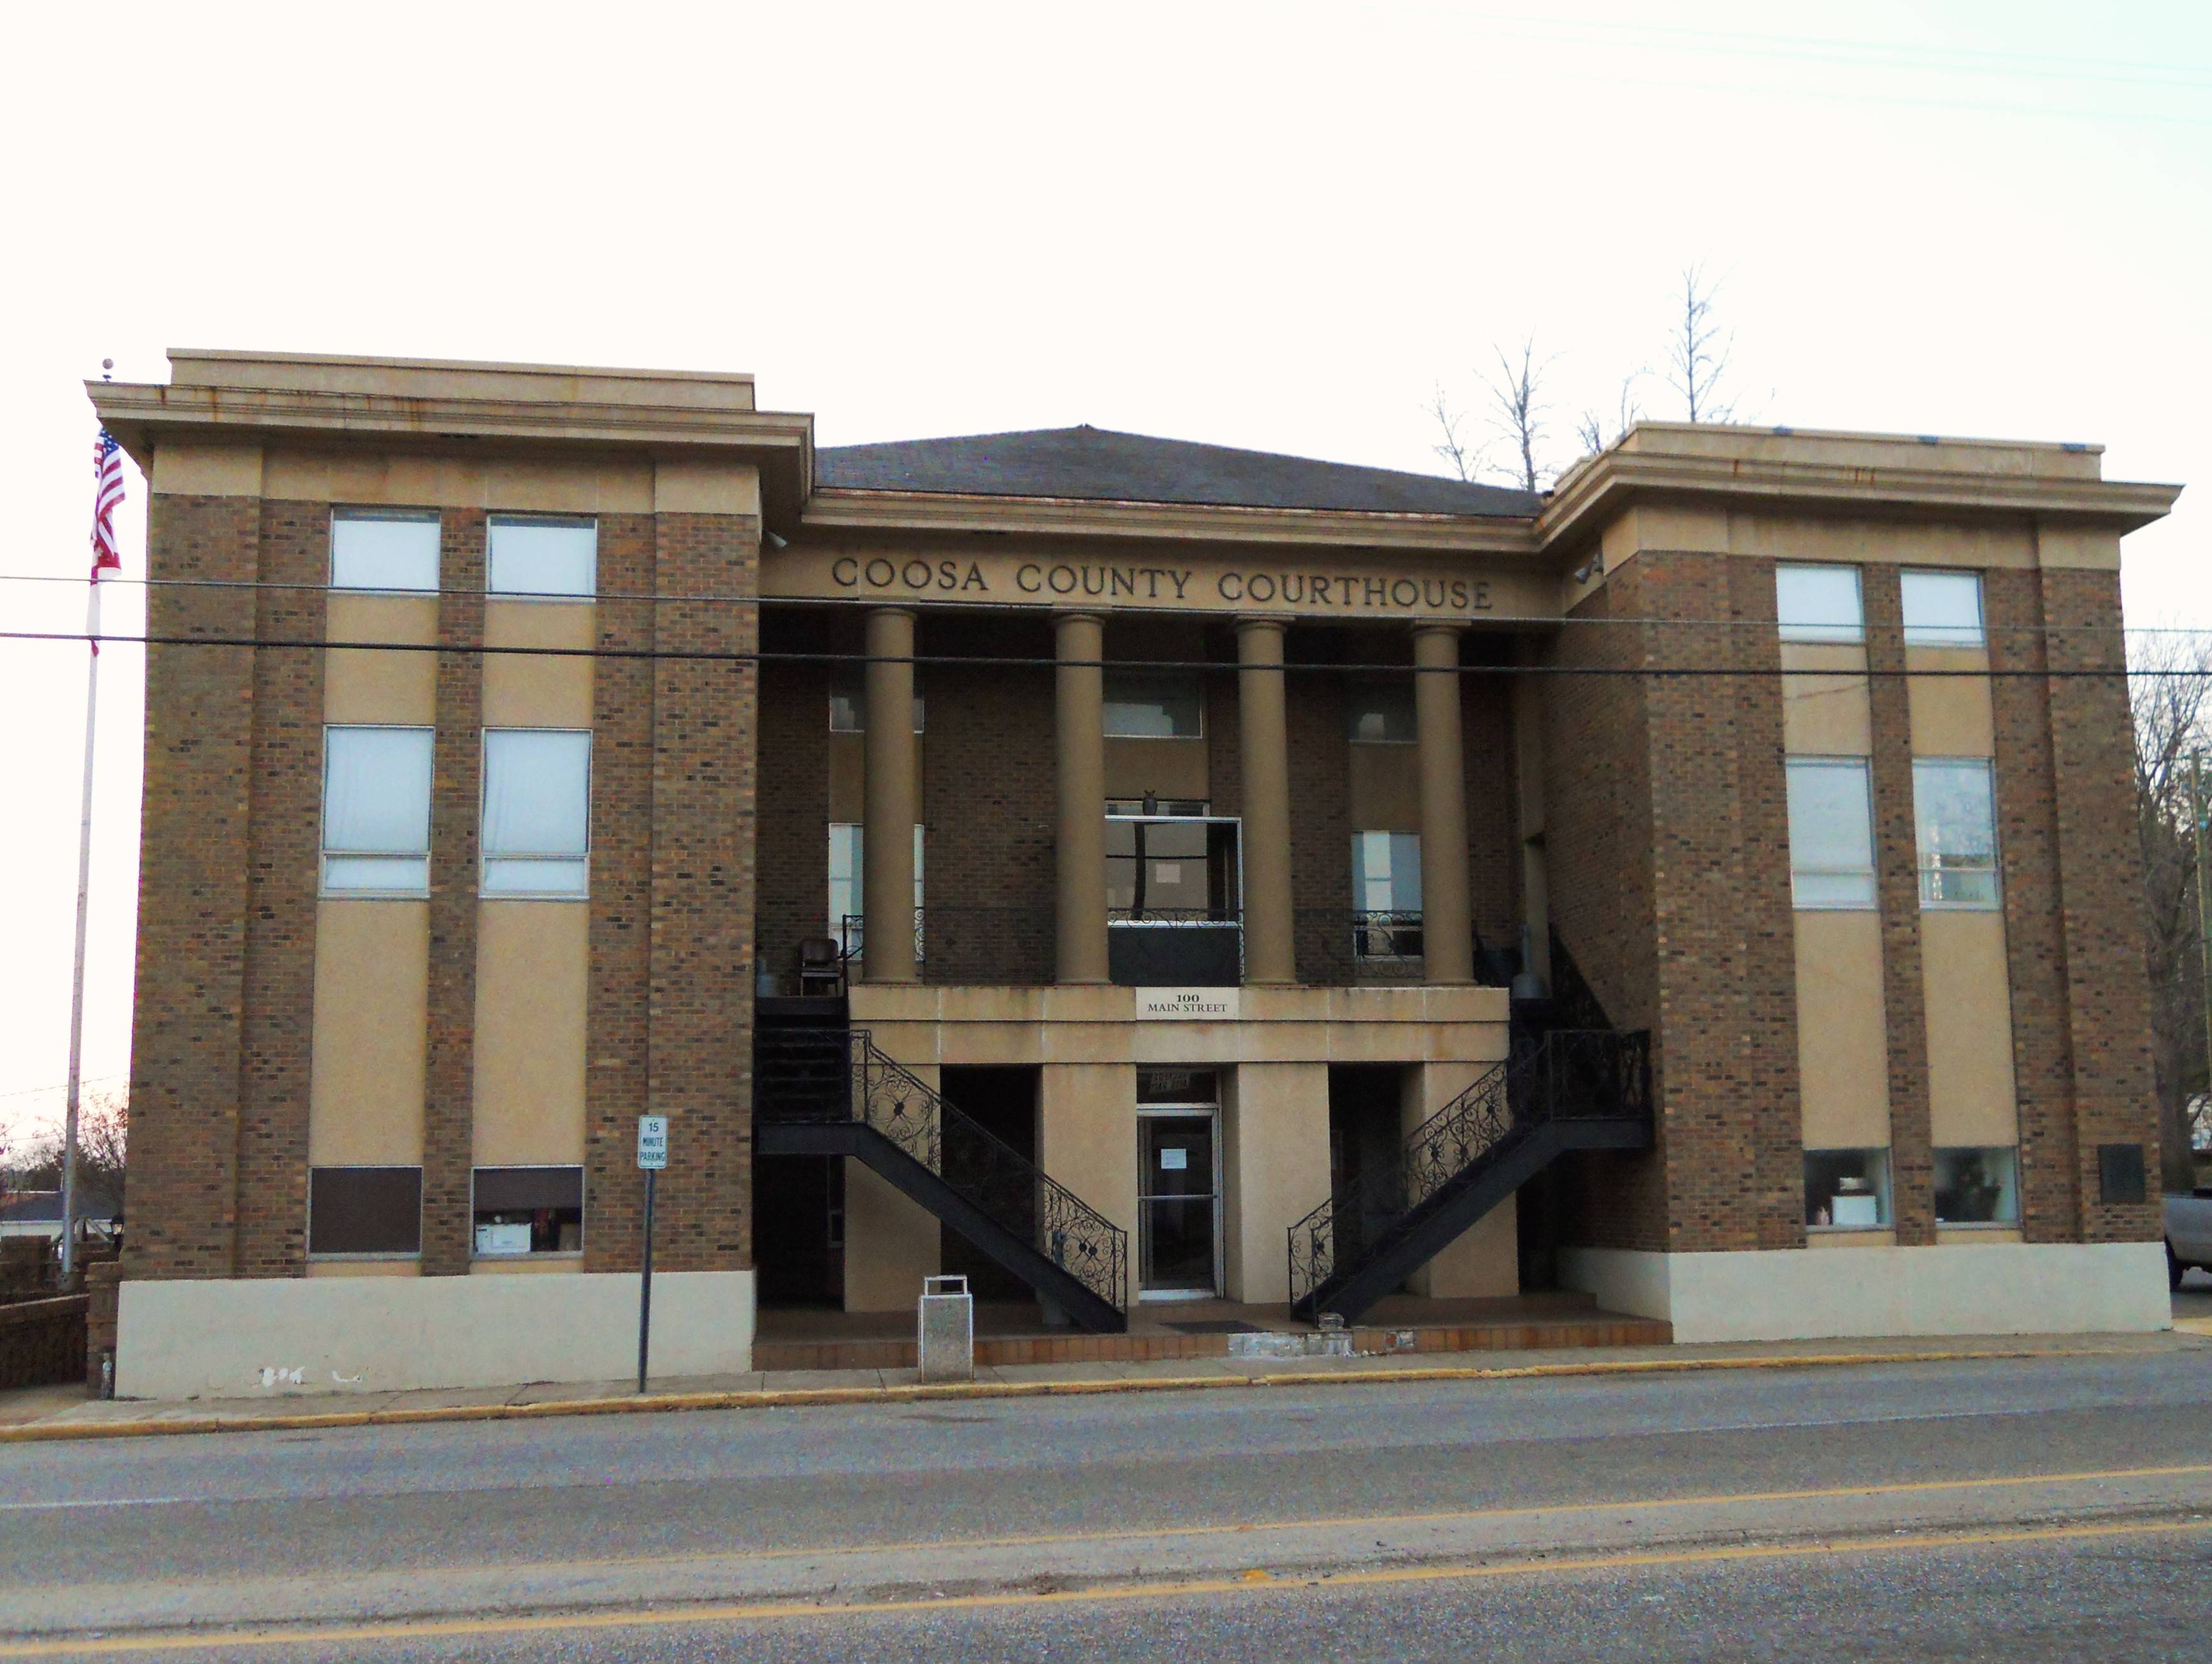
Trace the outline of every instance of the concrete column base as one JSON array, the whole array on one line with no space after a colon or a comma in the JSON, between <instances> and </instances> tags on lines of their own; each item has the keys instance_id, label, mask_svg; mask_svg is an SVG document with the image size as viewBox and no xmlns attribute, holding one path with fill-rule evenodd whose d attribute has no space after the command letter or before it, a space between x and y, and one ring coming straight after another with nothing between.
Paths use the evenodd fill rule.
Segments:
<instances>
[{"instance_id":1,"label":"concrete column base","mask_svg":"<svg viewBox=\"0 0 2212 1664\"><path fill-rule=\"evenodd\" d=\"M632 1272L553 1276L381 1276L124 1282L120 1286L116 1388L118 1397L159 1399L518 1386L535 1382L635 1381L640 1278ZM656 1377L743 1373L750 1369L755 1325L755 1272L747 1271L657 1272L653 1281L652 1369Z\"/></svg>"},{"instance_id":2,"label":"concrete column base","mask_svg":"<svg viewBox=\"0 0 2212 1664\"><path fill-rule=\"evenodd\" d=\"M1893 1336L2152 1332L2172 1327L2163 1249L2159 1242L2093 1244L2007 1244L1672 1254L1579 1248L1560 1249L1561 1284L1590 1293L1608 1310L1668 1321L1679 1343Z\"/></svg>"}]
</instances>

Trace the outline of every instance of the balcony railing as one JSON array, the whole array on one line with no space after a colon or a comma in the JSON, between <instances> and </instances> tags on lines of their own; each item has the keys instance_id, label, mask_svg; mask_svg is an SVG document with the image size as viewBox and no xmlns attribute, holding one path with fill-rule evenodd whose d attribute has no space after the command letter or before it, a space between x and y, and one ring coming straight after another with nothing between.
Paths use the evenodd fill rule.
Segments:
<instances>
[{"instance_id":1,"label":"balcony railing","mask_svg":"<svg viewBox=\"0 0 2212 1664\"><path fill-rule=\"evenodd\" d=\"M1042 986L1054 981L1054 920L1051 907L977 907L933 904L915 910L915 956L921 981L945 986ZM1122 986L1236 986L1243 975L1243 920L1234 909L1109 908L1109 975ZM1296 912L1294 947L1298 982L1316 987L1420 982L1425 974L1430 932L1420 911L1303 908ZM1471 946L1477 983L1505 987L1519 967L1505 926L1476 927ZM862 920L848 914L834 926L849 981L861 972Z\"/></svg>"},{"instance_id":2,"label":"balcony railing","mask_svg":"<svg viewBox=\"0 0 2212 1664\"><path fill-rule=\"evenodd\" d=\"M1124 908L1109 909L1109 975L1116 985L1188 987L1237 986L1243 977L1243 926L1240 914L1228 909L1166 909Z\"/></svg>"},{"instance_id":3,"label":"balcony railing","mask_svg":"<svg viewBox=\"0 0 2212 1664\"><path fill-rule=\"evenodd\" d=\"M915 910L916 956L921 979L927 984L950 986L1036 986L1054 981L1054 921L1050 908L988 908L931 905ZM838 935L849 981L859 977L863 939L860 918L849 915L838 920Z\"/></svg>"}]
</instances>

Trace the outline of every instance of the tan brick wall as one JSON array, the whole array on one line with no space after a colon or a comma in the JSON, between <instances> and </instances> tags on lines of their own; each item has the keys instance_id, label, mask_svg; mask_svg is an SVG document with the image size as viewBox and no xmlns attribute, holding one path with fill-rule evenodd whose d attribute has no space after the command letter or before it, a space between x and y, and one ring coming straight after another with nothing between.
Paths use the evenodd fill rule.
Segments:
<instances>
[{"instance_id":1,"label":"tan brick wall","mask_svg":"<svg viewBox=\"0 0 2212 1664\"><path fill-rule=\"evenodd\" d=\"M653 783L653 665L647 659L607 657L594 664L591 884L586 1026L585 1267L587 1272L635 1270L640 1260L642 1185L635 1163L635 1117L646 1110L648 1094L648 1009L652 885L650 805ZM599 585L605 594L650 595L655 581L653 519L645 514L609 515L599 520ZM649 603L602 601L595 608L599 647L613 654L651 648L655 608Z\"/></svg>"},{"instance_id":2,"label":"tan brick wall","mask_svg":"<svg viewBox=\"0 0 2212 1664\"><path fill-rule=\"evenodd\" d=\"M478 828L481 793L483 658L474 652L447 651L439 653L432 796L428 1013L423 1131L422 1271L426 1274L466 1274L472 1246L471 1202L477 933L479 899ZM472 647L483 641L487 516L479 510L447 508L442 516L438 637L441 648Z\"/></svg>"},{"instance_id":3,"label":"tan brick wall","mask_svg":"<svg viewBox=\"0 0 2212 1664\"><path fill-rule=\"evenodd\" d=\"M2162 1230L2159 1200L2160 1130L2150 1056L2148 997L2140 922L2142 878L2135 818L2130 711L2124 679L2117 674L2052 680L2049 695L2054 791L2053 813L2059 857L2082 1238L2092 1242L2158 1240ZM2051 669L2119 671L2125 665L2117 573L2055 568L2041 575ZM2106 1205L2100 1199L2097 1146L2108 1143L2142 1145L2148 1199L2145 1204Z\"/></svg>"},{"instance_id":4,"label":"tan brick wall","mask_svg":"<svg viewBox=\"0 0 2212 1664\"><path fill-rule=\"evenodd\" d=\"M796 952L800 939L836 934L827 917L827 826L830 820L827 718L830 667L817 663L773 663L762 667L758 746L760 783L757 835L759 963L775 972L787 991L795 993ZM810 633L803 641L811 647L818 639Z\"/></svg>"},{"instance_id":5,"label":"tan brick wall","mask_svg":"<svg viewBox=\"0 0 2212 1664\"><path fill-rule=\"evenodd\" d=\"M322 771L322 651L287 647L260 650L254 663L248 884L237 1169L237 1273L243 1276L298 1275L305 1264L308 1123ZM264 582L289 586L319 586L328 571L329 509L324 503L263 501L258 566ZM322 588L263 589L254 599L259 640L320 642L325 635Z\"/></svg>"},{"instance_id":6,"label":"tan brick wall","mask_svg":"<svg viewBox=\"0 0 2212 1664\"><path fill-rule=\"evenodd\" d=\"M653 729L649 1075L652 1110L670 1116L671 1163L659 1190L667 1210L659 1232L658 1262L672 1271L741 1269L750 1266L751 1087L757 668L752 663L661 658L654 663ZM757 592L759 525L751 516L665 513L655 517L655 589L659 595L750 597ZM757 610L717 601L660 601L653 635L659 650L749 653L757 646Z\"/></svg>"},{"instance_id":7,"label":"tan brick wall","mask_svg":"<svg viewBox=\"0 0 2212 1664\"><path fill-rule=\"evenodd\" d=\"M155 645L147 649L147 709L131 1078L132 1159L127 1274L133 1278L225 1277L234 1270L241 1027L246 948L247 811L252 792L253 652L251 648ZM153 497L149 514L150 573L158 578L251 580L258 575L260 509L255 499L166 495ZM256 614L250 597L236 590L157 586L148 591L149 633L156 636L229 637L249 634Z\"/></svg>"},{"instance_id":8,"label":"tan brick wall","mask_svg":"<svg viewBox=\"0 0 2212 1664\"><path fill-rule=\"evenodd\" d=\"M1899 568L1869 564L1860 570L1868 665L1872 744L1871 774L1878 901L1881 913L1893 1224L1899 1246L1926 1246L1935 1242L1931 1117L1918 890L1917 837L1908 689L1905 680Z\"/></svg>"}]
</instances>

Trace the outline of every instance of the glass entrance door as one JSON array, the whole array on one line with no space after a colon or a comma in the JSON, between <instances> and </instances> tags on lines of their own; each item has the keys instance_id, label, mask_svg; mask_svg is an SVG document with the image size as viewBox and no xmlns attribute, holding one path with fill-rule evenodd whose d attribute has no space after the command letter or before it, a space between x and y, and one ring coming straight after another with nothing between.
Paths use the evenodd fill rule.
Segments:
<instances>
[{"instance_id":1,"label":"glass entrance door","mask_svg":"<svg viewBox=\"0 0 2212 1664\"><path fill-rule=\"evenodd\" d=\"M1218 1195L1216 1166L1216 1110L1208 1108L1139 1111L1139 1291L1151 1298L1202 1297L1216 1294Z\"/></svg>"}]
</instances>

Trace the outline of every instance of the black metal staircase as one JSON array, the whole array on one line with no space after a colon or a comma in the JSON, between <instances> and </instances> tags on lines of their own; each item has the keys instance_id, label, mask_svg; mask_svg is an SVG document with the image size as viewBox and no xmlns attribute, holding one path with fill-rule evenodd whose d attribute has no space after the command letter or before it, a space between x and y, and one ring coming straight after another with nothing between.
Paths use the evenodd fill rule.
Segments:
<instances>
[{"instance_id":1,"label":"black metal staircase","mask_svg":"<svg viewBox=\"0 0 2212 1664\"><path fill-rule=\"evenodd\" d=\"M1353 1321L1547 1166L1570 1151L1648 1148L1652 1134L1647 1035L1603 1029L1556 1029L1518 1035L1510 1058L1495 1066L1413 1133L1394 1159L1361 1172L1289 1230L1289 1269L1293 1314L1312 1321L1326 1311Z\"/></svg>"},{"instance_id":2,"label":"black metal staircase","mask_svg":"<svg viewBox=\"0 0 2212 1664\"><path fill-rule=\"evenodd\" d=\"M763 1000L756 1027L755 1141L761 1154L855 1157L1036 1291L1042 1303L1079 1327L1097 1333L1120 1333L1127 1328L1127 1234L878 1048L867 1031L847 1026L842 1001L801 1001ZM778 1011L804 1004L836 1011Z\"/></svg>"}]
</instances>

